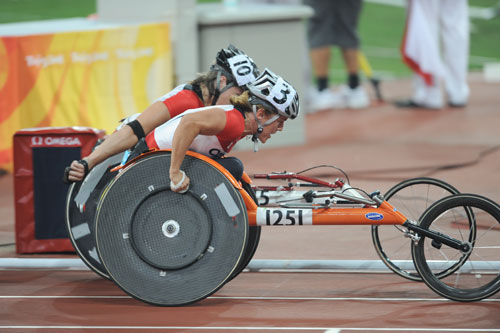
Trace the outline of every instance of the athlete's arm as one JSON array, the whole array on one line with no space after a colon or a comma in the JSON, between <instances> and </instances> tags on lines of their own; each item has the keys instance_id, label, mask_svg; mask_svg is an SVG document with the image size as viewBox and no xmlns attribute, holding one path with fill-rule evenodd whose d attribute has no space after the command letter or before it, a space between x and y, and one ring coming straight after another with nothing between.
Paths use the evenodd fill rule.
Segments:
<instances>
[{"instance_id":1,"label":"athlete's arm","mask_svg":"<svg viewBox=\"0 0 500 333\"><path fill-rule=\"evenodd\" d=\"M146 136L150 132L157 127L170 120L170 112L165 104L161 101L157 101L152 104L148 107L139 115L137 119L142 126Z\"/></svg>"},{"instance_id":2,"label":"athlete's arm","mask_svg":"<svg viewBox=\"0 0 500 333\"><path fill-rule=\"evenodd\" d=\"M109 157L122 152L134 146L138 141L138 139L132 130L130 126L123 126L121 129L115 132L105 139L91 154L84 158L87 162L90 170L96 165L102 162ZM157 101L149 106L138 116L137 120L141 125L146 135L158 126L164 123L170 119L170 112L163 102ZM84 166L77 161L73 161L70 167L70 171L68 177L69 181L81 181L85 177Z\"/></svg>"},{"instance_id":3,"label":"athlete's arm","mask_svg":"<svg viewBox=\"0 0 500 333\"><path fill-rule=\"evenodd\" d=\"M183 176L180 171L180 167L187 151L196 137L199 135L217 135L225 128L226 122L226 112L222 109L215 108L189 114L188 114L183 117L175 131L172 142L172 152L171 163L169 172L171 181L176 185L179 183ZM189 178L186 176L182 185L175 190L177 192L182 191L189 186Z\"/></svg>"}]
</instances>

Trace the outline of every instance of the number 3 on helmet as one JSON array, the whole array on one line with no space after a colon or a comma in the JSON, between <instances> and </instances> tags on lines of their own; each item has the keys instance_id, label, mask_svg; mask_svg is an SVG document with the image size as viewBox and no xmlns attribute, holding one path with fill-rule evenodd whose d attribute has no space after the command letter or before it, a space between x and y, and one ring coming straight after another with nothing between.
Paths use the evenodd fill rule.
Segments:
<instances>
[{"instance_id":1,"label":"number 3 on helmet","mask_svg":"<svg viewBox=\"0 0 500 333\"><path fill-rule=\"evenodd\" d=\"M280 115L294 120L299 114L299 98L297 93L293 86L284 80L283 78L266 68L255 80L247 85L247 87L251 95L250 100L251 104L261 104L275 111Z\"/></svg>"}]
</instances>

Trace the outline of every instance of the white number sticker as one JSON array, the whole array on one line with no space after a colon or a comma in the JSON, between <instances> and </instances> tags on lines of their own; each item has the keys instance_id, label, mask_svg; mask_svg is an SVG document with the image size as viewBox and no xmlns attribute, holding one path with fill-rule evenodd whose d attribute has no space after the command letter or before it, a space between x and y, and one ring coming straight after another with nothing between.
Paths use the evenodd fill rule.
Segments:
<instances>
[{"instance_id":1,"label":"white number sticker","mask_svg":"<svg viewBox=\"0 0 500 333\"><path fill-rule=\"evenodd\" d=\"M280 77L271 91L267 99L267 100L271 102L274 106L283 111L289 106L293 99L296 94L295 90L292 86L287 83Z\"/></svg>"},{"instance_id":2,"label":"white number sticker","mask_svg":"<svg viewBox=\"0 0 500 333\"><path fill-rule=\"evenodd\" d=\"M232 71L232 73L236 80L238 85L241 86L246 84L255 80L255 76L252 70L253 67L248 57L244 55L236 55L236 56L229 58L228 61Z\"/></svg>"},{"instance_id":3,"label":"white number sticker","mask_svg":"<svg viewBox=\"0 0 500 333\"><path fill-rule=\"evenodd\" d=\"M305 225L312 225L312 209L295 209L273 208L263 208L259 207L257 210L257 225L278 225L282 226Z\"/></svg>"}]
</instances>

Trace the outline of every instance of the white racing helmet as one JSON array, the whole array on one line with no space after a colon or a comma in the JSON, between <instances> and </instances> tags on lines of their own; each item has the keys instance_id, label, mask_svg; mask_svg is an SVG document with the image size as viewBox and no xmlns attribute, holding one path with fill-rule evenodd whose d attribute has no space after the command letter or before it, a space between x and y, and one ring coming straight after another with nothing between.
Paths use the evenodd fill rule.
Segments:
<instances>
[{"instance_id":1,"label":"white racing helmet","mask_svg":"<svg viewBox=\"0 0 500 333\"><path fill-rule=\"evenodd\" d=\"M210 71L217 71L216 90L213 102L214 106L220 94L231 87L236 86L246 90L249 83L255 80L259 73L258 67L251 58L239 49L232 45L230 45L225 49L221 49L216 56L216 62L210 67ZM220 87L220 76L222 73L227 79L227 84L221 91Z\"/></svg>"},{"instance_id":2,"label":"white racing helmet","mask_svg":"<svg viewBox=\"0 0 500 333\"><path fill-rule=\"evenodd\" d=\"M254 105L261 104L280 115L294 120L299 114L299 98L297 93L293 86L284 80L283 78L266 68L255 80L247 85L247 87L250 93L250 103Z\"/></svg>"},{"instance_id":3,"label":"white racing helmet","mask_svg":"<svg viewBox=\"0 0 500 333\"><path fill-rule=\"evenodd\" d=\"M258 126L257 132L253 135L252 140L254 143L254 151L258 151L257 142L258 138L262 132L264 127L274 122L281 116L291 119L294 119L298 116L300 107L298 94L294 88L280 76L266 68L255 80L247 85L248 90L250 94L249 101L253 106L253 110ZM275 116L268 119L265 123L261 124L257 117L256 111L257 111L256 105L262 105L266 108L275 113Z\"/></svg>"},{"instance_id":4,"label":"white racing helmet","mask_svg":"<svg viewBox=\"0 0 500 333\"><path fill-rule=\"evenodd\" d=\"M253 60L244 52L233 45L229 45L227 49L221 49L216 56L216 63L212 67L213 70L221 69L224 73L229 75L228 79L234 80L237 85L243 88L249 83L255 80L259 75L259 71L257 66Z\"/></svg>"}]
</instances>

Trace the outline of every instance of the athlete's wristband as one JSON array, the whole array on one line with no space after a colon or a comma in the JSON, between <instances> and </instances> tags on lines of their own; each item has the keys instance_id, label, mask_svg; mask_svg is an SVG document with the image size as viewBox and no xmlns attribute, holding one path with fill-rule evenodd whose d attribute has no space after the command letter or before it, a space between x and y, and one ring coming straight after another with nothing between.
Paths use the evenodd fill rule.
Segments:
<instances>
[{"instance_id":1,"label":"athlete's wristband","mask_svg":"<svg viewBox=\"0 0 500 333\"><path fill-rule=\"evenodd\" d=\"M70 184L74 182L72 181L70 181L69 178L69 174L71 170L71 167L66 167L64 171L63 180L64 183L69 185ZM77 162L84 166L84 175L83 179L86 177L89 172L89 167L87 161L83 159L79 160Z\"/></svg>"},{"instance_id":2,"label":"athlete's wristband","mask_svg":"<svg viewBox=\"0 0 500 333\"><path fill-rule=\"evenodd\" d=\"M77 161L77 162L84 166L84 178L86 177L89 172L89 168L88 163L86 160L82 159L80 160Z\"/></svg>"},{"instance_id":3,"label":"athlete's wristband","mask_svg":"<svg viewBox=\"0 0 500 333\"><path fill-rule=\"evenodd\" d=\"M134 134L137 138L139 140L145 137L145 133L142 126L137 119L134 120L126 124L127 125L132 129Z\"/></svg>"}]
</instances>

